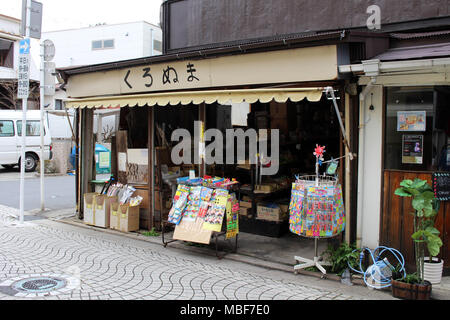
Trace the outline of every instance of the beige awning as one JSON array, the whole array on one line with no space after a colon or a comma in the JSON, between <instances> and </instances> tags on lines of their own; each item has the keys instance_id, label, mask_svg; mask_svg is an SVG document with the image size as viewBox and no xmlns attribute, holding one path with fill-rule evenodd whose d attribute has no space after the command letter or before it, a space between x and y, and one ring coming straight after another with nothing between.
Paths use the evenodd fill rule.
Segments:
<instances>
[{"instance_id":1,"label":"beige awning","mask_svg":"<svg viewBox=\"0 0 450 320\"><path fill-rule=\"evenodd\" d=\"M157 93L134 95L126 95L103 97L96 97L81 99L72 99L66 100L66 108L112 108L142 106L146 105L151 106L160 105L158 106L177 105L200 104L202 103L211 104L216 102L220 104L240 103L245 102L250 103L254 103L258 101L262 103L267 103L273 100L277 102L285 102L289 99L294 102L297 102L306 99L309 101L320 101L324 88L290 88L288 89L255 89L198 91L182 92Z\"/></svg>"}]
</instances>

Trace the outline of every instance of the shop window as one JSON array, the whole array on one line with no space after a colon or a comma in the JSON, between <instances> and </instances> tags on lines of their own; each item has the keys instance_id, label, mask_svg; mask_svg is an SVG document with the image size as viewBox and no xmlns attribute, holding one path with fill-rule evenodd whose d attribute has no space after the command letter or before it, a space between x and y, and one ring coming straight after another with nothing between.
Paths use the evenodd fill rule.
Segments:
<instances>
[{"instance_id":1,"label":"shop window","mask_svg":"<svg viewBox=\"0 0 450 320\"><path fill-rule=\"evenodd\" d=\"M40 121L36 120L26 121L26 128L27 126L26 135L29 136L40 136ZM18 121L17 122L17 128L18 136L21 136L22 134L22 121L20 120ZM45 133L45 127L44 129L44 135Z\"/></svg>"},{"instance_id":2,"label":"shop window","mask_svg":"<svg viewBox=\"0 0 450 320\"><path fill-rule=\"evenodd\" d=\"M13 121L5 120L0 120L0 137L10 137L14 136L14 130Z\"/></svg>"},{"instance_id":3,"label":"shop window","mask_svg":"<svg viewBox=\"0 0 450 320\"><path fill-rule=\"evenodd\" d=\"M448 149L449 145L450 99L450 87L395 87L387 89L385 132L384 165L386 169L412 171L426 171L449 170L450 158Z\"/></svg>"}]
</instances>

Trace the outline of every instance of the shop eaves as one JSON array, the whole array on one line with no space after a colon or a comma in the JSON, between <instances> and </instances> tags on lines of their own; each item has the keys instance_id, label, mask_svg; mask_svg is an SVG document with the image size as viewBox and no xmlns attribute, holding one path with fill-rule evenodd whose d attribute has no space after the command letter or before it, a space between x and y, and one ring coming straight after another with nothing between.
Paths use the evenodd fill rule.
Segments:
<instances>
[{"instance_id":1,"label":"shop eaves","mask_svg":"<svg viewBox=\"0 0 450 320\"><path fill-rule=\"evenodd\" d=\"M310 34L293 34L289 35L243 41L225 45L221 47L205 47L199 50L192 48L187 48L186 51L155 56L120 61L91 65L66 67L57 69L61 76L65 82L71 75L111 70L136 66L190 59L205 59L220 56L249 53L279 50L328 44L333 44L349 42L365 42L374 39L388 39L388 35L375 33L361 32L352 32L345 30Z\"/></svg>"}]
</instances>

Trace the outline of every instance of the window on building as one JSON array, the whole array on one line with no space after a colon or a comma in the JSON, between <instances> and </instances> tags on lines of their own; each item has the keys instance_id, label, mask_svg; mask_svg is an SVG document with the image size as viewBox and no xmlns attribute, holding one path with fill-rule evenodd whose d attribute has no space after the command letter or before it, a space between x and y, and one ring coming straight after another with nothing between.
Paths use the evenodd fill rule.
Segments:
<instances>
[{"instance_id":1,"label":"window on building","mask_svg":"<svg viewBox=\"0 0 450 320\"><path fill-rule=\"evenodd\" d=\"M386 108L384 161L385 169L413 171L450 171L450 103L450 87L394 87L387 89L387 99Z\"/></svg>"},{"instance_id":2,"label":"window on building","mask_svg":"<svg viewBox=\"0 0 450 320\"><path fill-rule=\"evenodd\" d=\"M13 68L13 58L14 52L13 47L13 42L8 40L0 39L0 66L2 67Z\"/></svg>"},{"instance_id":3,"label":"window on building","mask_svg":"<svg viewBox=\"0 0 450 320\"><path fill-rule=\"evenodd\" d=\"M112 39L108 40L104 40L103 43L103 47L104 49L109 48L114 48L114 40Z\"/></svg>"},{"instance_id":4,"label":"window on building","mask_svg":"<svg viewBox=\"0 0 450 320\"><path fill-rule=\"evenodd\" d=\"M14 136L14 128L13 121L5 120L0 120L0 137L10 137Z\"/></svg>"},{"instance_id":5,"label":"window on building","mask_svg":"<svg viewBox=\"0 0 450 320\"><path fill-rule=\"evenodd\" d=\"M92 41L92 50L111 49L115 48L114 47L114 39L109 39L105 40L98 40Z\"/></svg>"},{"instance_id":6,"label":"window on building","mask_svg":"<svg viewBox=\"0 0 450 320\"><path fill-rule=\"evenodd\" d=\"M55 99L55 110L63 110L63 103L61 99Z\"/></svg>"},{"instance_id":7,"label":"window on building","mask_svg":"<svg viewBox=\"0 0 450 320\"><path fill-rule=\"evenodd\" d=\"M158 40L153 40L153 47L154 51L157 51L162 52L162 42Z\"/></svg>"},{"instance_id":8,"label":"window on building","mask_svg":"<svg viewBox=\"0 0 450 320\"><path fill-rule=\"evenodd\" d=\"M26 133L27 136L40 136L40 121L36 120L29 120L31 121L27 121L26 124L27 128ZM17 122L17 128L18 136L21 136L22 134L22 121L20 120L18 121ZM45 128L44 130L44 135L45 133Z\"/></svg>"}]
</instances>

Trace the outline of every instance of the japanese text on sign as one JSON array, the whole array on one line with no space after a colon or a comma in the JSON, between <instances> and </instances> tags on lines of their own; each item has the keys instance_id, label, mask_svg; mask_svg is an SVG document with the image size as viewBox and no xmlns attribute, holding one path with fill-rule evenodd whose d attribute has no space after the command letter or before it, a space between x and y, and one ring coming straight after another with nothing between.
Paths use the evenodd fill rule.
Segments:
<instances>
[{"instance_id":1,"label":"japanese text on sign","mask_svg":"<svg viewBox=\"0 0 450 320\"><path fill-rule=\"evenodd\" d=\"M141 70L141 78L145 80L144 84L146 88L151 88L155 82L160 80L163 86L165 85L178 84L182 81L192 82L196 81L200 81L199 77L195 68L194 64L190 62L186 64L186 73L180 71L180 77L179 74L179 70L172 66L168 65L161 70L163 71L152 71L152 67L146 67ZM139 85L137 83L133 83L130 78L132 76L132 70L127 70L126 74L123 80L129 89L133 89L135 85Z\"/></svg>"}]
</instances>

